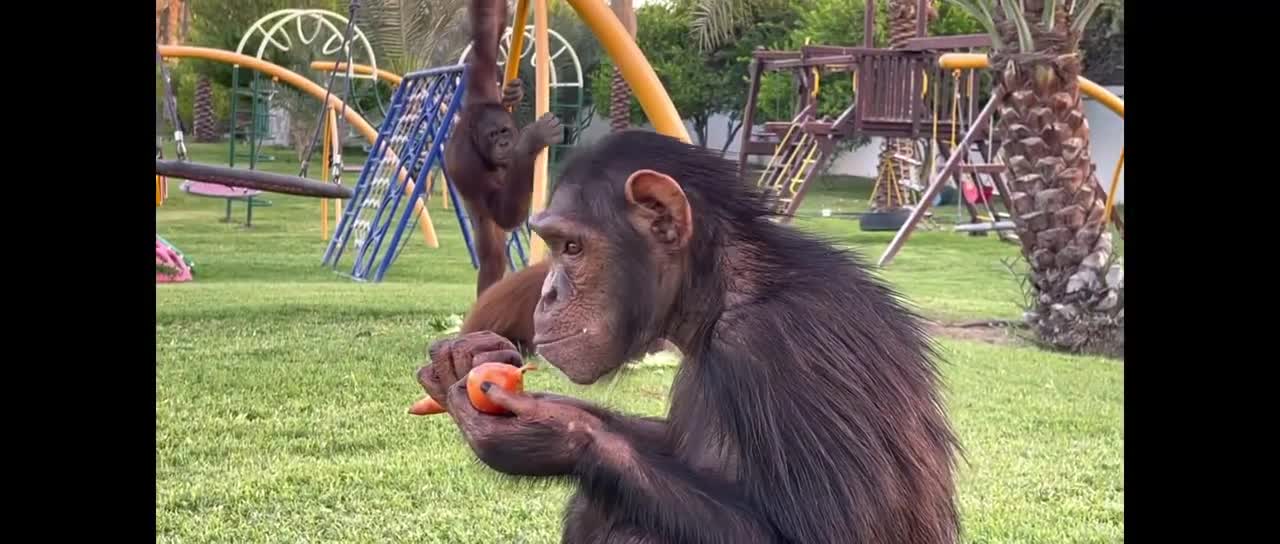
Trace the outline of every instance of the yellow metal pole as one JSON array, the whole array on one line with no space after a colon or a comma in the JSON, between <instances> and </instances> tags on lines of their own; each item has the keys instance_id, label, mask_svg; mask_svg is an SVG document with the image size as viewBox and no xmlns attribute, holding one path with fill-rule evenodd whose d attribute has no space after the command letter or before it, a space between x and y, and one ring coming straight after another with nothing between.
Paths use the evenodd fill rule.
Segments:
<instances>
[{"instance_id":1,"label":"yellow metal pole","mask_svg":"<svg viewBox=\"0 0 1280 544\"><path fill-rule=\"evenodd\" d=\"M447 177L438 171L433 171L431 175L433 180L437 181L441 188L441 197L444 209L449 210L451 205L447 185L448 182Z\"/></svg>"},{"instance_id":2,"label":"yellow metal pole","mask_svg":"<svg viewBox=\"0 0 1280 544\"><path fill-rule=\"evenodd\" d=\"M965 53L948 53L940 56L938 62L941 67L952 69L983 69L991 67L989 59L985 54ZM1078 84L1082 92L1098 101L1123 118L1124 114L1124 102L1114 94L1097 84L1083 77L1078 77Z\"/></svg>"},{"instance_id":3,"label":"yellow metal pole","mask_svg":"<svg viewBox=\"0 0 1280 544\"><path fill-rule=\"evenodd\" d=\"M520 56L523 46L525 22L527 18L529 5L528 0L518 0L512 25L512 31L511 40L504 72L504 82L514 79L519 75ZM546 0L539 0L540 4Z\"/></svg>"},{"instance_id":4,"label":"yellow metal pole","mask_svg":"<svg viewBox=\"0 0 1280 544\"><path fill-rule=\"evenodd\" d=\"M624 79L632 90L650 122L658 132L690 143L686 127L653 69L619 20L602 0L566 0L590 29L618 68Z\"/></svg>"},{"instance_id":5,"label":"yellow metal pole","mask_svg":"<svg viewBox=\"0 0 1280 544\"><path fill-rule=\"evenodd\" d=\"M169 58L199 58L237 65L262 72L299 89L323 101L326 94L324 88L299 74L275 64L253 57L219 49L189 46L169 46L163 45L159 47L162 57ZM341 100L330 93L328 105L343 109L345 119L360 132L371 143L376 141L377 131L352 108L344 108ZM426 244L433 248L439 248L439 243L430 216L421 198L414 202L415 211L420 217L419 221ZM407 184L407 189L413 191L414 183L402 169L398 176L401 183Z\"/></svg>"},{"instance_id":6,"label":"yellow metal pole","mask_svg":"<svg viewBox=\"0 0 1280 544\"><path fill-rule=\"evenodd\" d=\"M1104 212L1104 225L1110 221L1116 196L1119 181L1124 161L1124 149L1122 148L1118 161L1113 174L1113 178L1109 189Z\"/></svg>"},{"instance_id":7,"label":"yellow metal pole","mask_svg":"<svg viewBox=\"0 0 1280 544\"><path fill-rule=\"evenodd\" d=\"M547 0L534 0L535 38L535 76L536 84L535 107L535 118L540 117L549 111L550 93L550 68L548 26L548 13ZM537 213L546 206L549 149L545 148L535 157L531 213ZM536 263L543 259L546 247L545 242L535 234L531 238L529 255L531 262Z\"/></svg>"}]
</instances>

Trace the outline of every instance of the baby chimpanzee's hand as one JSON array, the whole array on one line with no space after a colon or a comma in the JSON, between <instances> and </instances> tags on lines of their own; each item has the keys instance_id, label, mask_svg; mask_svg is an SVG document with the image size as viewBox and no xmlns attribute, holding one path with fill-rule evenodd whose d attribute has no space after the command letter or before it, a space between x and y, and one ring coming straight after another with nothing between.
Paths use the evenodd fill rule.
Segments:
<instances>
[{"instance_id":1,"label":"baby chimpanzee's hand","mask_svg":"<svg viewBox=\"0 0 1280 544\"><path fill-rule=\"evenodd\" d=\"M549 111L539 118L527 128L531 133L532 143L534 143L534 150L539 150L550 145L561 144L564 140L564 133L563 126L557 117Z\"/></svg>"},{"instance_id":2,"label":"baby chimpanzee's hand","mask_svg":"<svg viewBox=\"0 0 1280 544\"><path fill-rule=\"evenodd\" d=\"M501 102L505 108L512 109L520 104L523 98L523 91L522 82L518 77L507 82L504 86Z\"/></svg>"}]
</instances>

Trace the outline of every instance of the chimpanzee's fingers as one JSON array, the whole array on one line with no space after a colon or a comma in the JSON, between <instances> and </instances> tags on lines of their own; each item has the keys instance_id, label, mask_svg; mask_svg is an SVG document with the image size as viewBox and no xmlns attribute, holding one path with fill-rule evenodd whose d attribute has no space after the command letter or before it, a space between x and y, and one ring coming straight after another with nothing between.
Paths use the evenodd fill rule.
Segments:
<instances>
[{"instance_id":1,"label":"chimpanzee's fingers","mask_svg":"<svg viewBox=\"0 0 1280 544\"><path fill-rule=\"evenodd\" d=\"M508 350L491 351L479 354L472 360L472 368L487 363L494 362L505 363L514 366L519 367L523 365L523 360L518 351L506 349Z\"/></svg>"},{"instance_id":2,"label":"chimpanzee's fingers","mask_svg":"<svg viewBox=\"0 0 1280 544\"><path fill-rule=\"evenodd\" d=\"M496 404L512 412L518 416L534 414L538 408L539 401L529 396L522 393L512 393L487 381L481 384L481 388L488 398Z\"/></svg>"}]
</instances>

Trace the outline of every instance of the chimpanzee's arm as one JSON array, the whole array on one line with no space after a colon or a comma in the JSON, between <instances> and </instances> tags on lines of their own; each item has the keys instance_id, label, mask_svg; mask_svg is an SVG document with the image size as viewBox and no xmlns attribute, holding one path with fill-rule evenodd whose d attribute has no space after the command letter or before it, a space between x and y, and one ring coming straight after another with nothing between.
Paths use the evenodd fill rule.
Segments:
<instances>
[{"instance_id":1,"label":"chimpanzee's arm","mask_svg":"<svg viewBox=\"0 0 1280 544\"><path fill-rule=\"evenodd\" d=\"M694 471L666 452L641 445L622 433L604 430L592 433L592 444L575 469L582 493L617 519L642 531L660 535L659 541L699 543L768 543L782 540L766 516L754 509L736 486Z\"/></svg>"},{"instance_id":2,"label":"chimpanzee's arm","mask_svg":"<svg viewBox=\"0 0 1280 544\"><path fill-rule=\"evenodd\" d=\"M546 147L563 141L563 129L561 123L552 115L548 113L527 126L520 133L511 160L506 169L502 188L492 194L489 209L492 210L495 222L505 230L512 230L521 224L528 216L531 204L534 163L537 156Z\"/></svg>"},{"instance_id":3,"label":"chimpanzee's arm","mask_svg":"<svg viewBox=\"0 0 1280 544\"><path fill-rule=\"evenodd\" d=\"M603 422L607 430L626 436L634 442L651 448L655 448L666 442L667 422L659 418L628 416L611 411L580 399L549 393L538 392L531 395L542 400L549 400L570 405L587 412Z\"/></svg>"}]
</instances>

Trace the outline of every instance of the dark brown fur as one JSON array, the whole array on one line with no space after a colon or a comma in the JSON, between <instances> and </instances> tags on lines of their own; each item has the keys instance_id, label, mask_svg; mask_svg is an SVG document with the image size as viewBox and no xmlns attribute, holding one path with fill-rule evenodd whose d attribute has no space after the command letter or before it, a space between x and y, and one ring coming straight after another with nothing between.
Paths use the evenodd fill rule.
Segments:
<instances>
[{"instance_id":1,"label":"dark brown fur","mask_svg":"<svg viewBox=\"0 0 1280 544\"><path fill-rule=\"evenodd\" d=\"M507 22L505 0L470 0L469 8L473 46L467 64L466 83L462 109L455 130L445 145L445 171L464 201L473 225L475 248L480 268L477 281L477 295L502 278L506 270L505 236L507 232L520 226L528 217L531 202L534 159L541 150L563 140L563 130L558 120L550 112L520 131L508 109L519 103L522 97L517 78L499 97L497 56L499 40Z\"/></svg>"},{"instance_id":2,"label":"dark brown fur","mask_svg":"<svg viewBox=\"0 0 1280 544\"><path fill-rule=\"evenodd\" d=\"M540 290L549 267L549 261L544 260L533 264L507 276L479 295L465 319L459 331L463 334L482 331L490 331L498 334L512 342L523 353L532 353L534 332L533 323L533 312L540 296Z\"/></svg>"},{"instance_id":3,"label":"dark brown fur","mask_svg":"<svg viewBox=\"0 0 1280 544\"><path fill-rule=\"evenodd\" d=\"M511 359L507 344L491 333L476 333L437 343L419 378L432 397L453 399L448 408L477 456L496 470L512 474L572 477L579 485L566 513L563 543L800 543L953 544L960 533L953 481L955 441L942 405L932 347L918 319L854 256L812 236L770 221L770 205L755 189L740 182L733 165L700 148L649 132L629 131L612 135L570 159L548 208L530 223L553 251L534 321L539 352L575 382L590 383L609 373L659 337L669 338L686 354L673 385L667 419L625 416L575 399L539 394L519 396L497 393L519 417L487 416L467 406L464 386L446 387L479 361Z\"/></svg>"}]
</instances>

